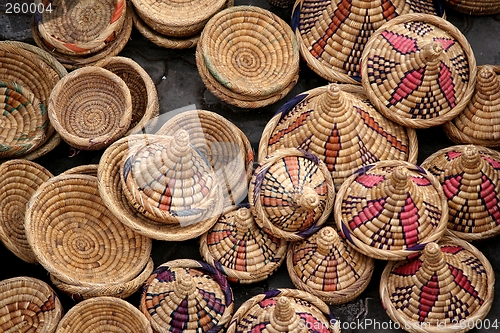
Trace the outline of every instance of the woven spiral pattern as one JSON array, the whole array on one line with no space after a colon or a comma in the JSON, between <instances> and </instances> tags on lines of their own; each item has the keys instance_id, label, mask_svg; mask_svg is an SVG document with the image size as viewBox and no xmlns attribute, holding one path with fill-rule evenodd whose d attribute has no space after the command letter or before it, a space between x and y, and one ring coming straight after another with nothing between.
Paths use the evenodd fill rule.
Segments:
<instances>
[{"instance_id":1,"label":"woven spiral pattern","mask_svg":"<svg viewBox=\"0 0 500 333\"><path fill-rule=\"evenodd\" d=\"M125 134L129 128L132 115L132 105L130 92L124 81L115 74L100 67L94 66L90 66L75 70L60 80L54 88L50 96L49 105L49 118L55 129L68 144L78 149L87 150L98 150L104 148Z\"/></svg>"},{"instance_id":2,"label":"woven spiral pattern","mask_svg":"<svg viewBox=\"0 0 500 333\"><path fill-rule=\"evenodd\" d=\"M295 289L272 289L263 293L257 295L244 302L238 309L232 317L227 333L246 333L259 331L272 333L287 332L325 332L340 333L339 325L328 306L320 299L310 293Z\"/></svg>"},{"instance_id":3,"label":"woven spiral pattern","mask_svg":"<svg viewBox=\"0 0 500 333\"><path fill-rule=\"evenodd\" d=\"M279 150L268 156L259 164L254 172L249 188L249 202L257 224L272 235L292 241L300 240L312 234L325 222L333 207L335 192L331 176L325 164L314 155L298 149L291 148Z\"/></svg>"},{"instance_id":4,"label":"woven spiral pattern","mask_svg":"<svg viewBox=\"0 0 500 333\"><path fill-rule=\"evenodd\" d=\"M47 271L66 283L79 286L94 286L109 283L120 283L127 282L136 277L146 265L151 249L151 240L124 226L119 219L111 213L99 196L97 178L92 176L77 174L55 176L40 186L30 199L26 213L25 225L27 238L39 262Z\"/></svg>"},{"instance_id":5,"label":"woven spiral pattern","mask_svg":"<svg viewBox=\"0 0 500 333\"><path fill-rule=\"evenodd\" d=\"M306 291L319 297L328 304L340 304L348 302L359 296L366 288L372 277L374 266L374 260L357 251L338 235L334 228L325 226L310 237L302 241L290 243L287 254L287 267L290 278L297 288Z\"/></svg>"},{"instance_id":6,"label":"woven spiral pattern","mask_svg":"<svg viewBox=\"0 0 500 333\"><path fill-rule=\"evenodd\" d=\"M63 309L60 301L56 293L48 284L41 280L34 278L22 276L0 281L0 331L7 332L54 333L59 322L63 315Z\"/></svg>"},{"instance_id":7,"label":"woven spiral pattern","mask_svg":"<svg viewBox=\"0 0 500 333\"><path fill-rule=\"evenodd\" d=\"M58 325L56 333L80 333L84 332L93 333L111 333L136 332L153 333L152 329L144 315L138 309L128 302L118 298L101 296L103 297L97 297L83 301L73 306L64 316Z\"/></svg>"},{"instance_id":8,"label":"woven spiral pattern","mask_svg":"<svg viewBox=\"0 0 500 333\"><path fill-rule=\"evenodd\" d=\"M360 86L329 84L329 85L313 89L298 95L281 107L273 118L267 123L260 140L258 156L260 161L268 155L282 148L300 148L312 153L320 158L327 166L332 176L336 189L359 167L382 160L401 160L416 163L418 150L417 136L413 129L407 129L385 118L369 103Z\"/></svg>"},{"instance_id":9,"label":"woven spiral pattern","mask_svg":"<svg viewBox=\"0 0 500 333\"><path fill-rule=\"evenodd\" d=\"M230 282L246 284L264 280L279 268L286 256L287 242L280 238L272 236L265 232L257 225L249 208L245 207L240 207L221 216L215 225L206 233L200 237L200 252L205 261L218 269L227 277Z\"/></svg>"},{"instance_id":10,"label":"woven spiral pattern","mask_svg":"<svg viewBox=\"0 0 500 333\"><path fill-rule=\"evenodd\" d=\"M172 135L182 129L189 133L190 144L200 151L209 161L215 173L219 183L222 185L224 197L224 207L231 207L243 201L247 194L248 186L253 170L254 155L252 147L246 135L233 123L224 117L214 112L203 110L194 110L181 113L167 120L163 126L155 133L158 135Z\"/></svg>"},{"instance_id":11,"label":"woven spiral pattern","mask_svg":"<svg viewBox=\"0 0 500 333\"><path fill-rule=\"evenodd\" d=\"M366 255L377 259L388 260L400 260L410 255L420 252L426 243L439 240L446 230L448 218L448 207L444 193L438 180L425 169L407 162L399 161L382 161L359 169L343 183L338 192L335 202L334 214L337 225L343 237L347 239L356 249Z\"/></svg>"},{"instance_id":12,"label":"woven spiral pattern","mask_svg":"<svg viewBox=\"0 0 500 333\"><path fill-rule=\"evenodd\" d=\"M197 45L196 56L198 69L203 80L211 92L222 100L231 104L244 107L255 107L267 105L285 96L295 84L298 78L299 62L299 53L297 43L288 24L271 12L261 8L250 6L235 6L222 11L209 20L202 32L200 39Z\"/></svg>"},{"instance_id":13,"label":"woven spiral pattern","mask_svg":"<svg viewBox=\"0 0 500 333\"><path fill-rule=\"evenodd\" d=\"M50 0L51 11L46 10L41 13L36 13L35 18L35 23L42 38L60 52L64 54L75 55L82 55L95 53L101 50L116 37L117 32L121 30L125 21L126 11L126 0L106 0L102 1L84 0ZM34 3L38 5L42 4L47 5L45 1L37 0Z\"/></svg>"},{"instance_id":14,"label":"woven spiral pattern","mask_svg":"<svg viewBox=\"0 0 500 333\"><path fill-rule=\"evenodd\" d=\"M454 25L439 17L426 14L405 14L386 23L375 32L367 43L362 55L362 84L369 98L378 110L388 118L407 127L418 128L426 128L443 124L453 118L463 110L472 96L476 80L476 62L470 45L465 37Z\"/></svg>"},{"instance_id":15,"label":"woven spiral pattern","mask_svg":"<svg viewBox=\"0 0 500 333\"><path fill-rule=\"evenodd\" d=\"M27 240L24 223L26 210L29 200L39 186L53 176L49 171L42 166L34 162L20 159L13 159L0 164L0 201L3 203L0 211L0 239L7 248L18 257L28 263L36 263L37 260Z\"/></svg>"},{"instance_id":16,"label":"woven spiral pattern","mask_svg":"<svg viewBox=\"0 0 500 333\"><path fill-rule=\"evenodd\" d=\"M495 0L444 0L444 3L450 8L459 12L469 15L491 15L500 13L500 3Z\"/></svg>"},{"instance_id":17,"label":"woven spiral pattern","mask_svg":"<svg viewBox=\"0 0 500 333\"><path fill-rule=\"evenodd\" d=\"M409 13L425 13L435 15L441 15L432 0L392 0L388 1L382 0L368 1L356 0L352 1L344 0L300 0L295 2L292 18L292 27L299 42L301 54L310 68L322 77L332 82L339 82L355 84L359 84L361 71L361 55L370 37L381 25L398 16Z\"/></svg>"},{"instance_id":18,"label":"woven spiral pattern","mask_svg":"<svg viewBox=\"0 0 500 333\"><path fill-rule=\"evenodd\" d=\"M454 234L460 238L470 241L492 237L500 233L500 153L485 147L470 145L458 145L442 149L431 155L422 162L421 166L437 177L442 186L448 202L449 212L448 229L452 230Z\"/></svg>"},{"instance_id":19,"label":"woven spiral pattern","mask_svg":"<svg viewBox=\"0 0 500 333\"><path fill-rule=\"evenodd\" d=\"M211 266L203 262L189 259L181 259L167 262L159 266L145 283L140 302L140 309L146 316L155 332L162 333L183 331L188 333L201 332L223 332L232 316L234 307L232 290L225 277L218 271Z\"/></svg>"},{"instance_id":20,"label":"woven spiral pattern","mask_svg":"<svg viewBox=\"0 0 500 333\"><path fill-rule=\"evenodd\" d=\"M445 326L447 332L465 332L472 328L485 318L492 305L494 288L494 273L489 262L482 253L466 241L459 240L454 237L445 236L439 243L432 242L426 245L421 255L411 260L388 263L382 274L380 286L380 295L387 312L391 319L405 327L411 328L410 332L419 332L433 333L442 332Z\"/></svg>"}]
</instances>

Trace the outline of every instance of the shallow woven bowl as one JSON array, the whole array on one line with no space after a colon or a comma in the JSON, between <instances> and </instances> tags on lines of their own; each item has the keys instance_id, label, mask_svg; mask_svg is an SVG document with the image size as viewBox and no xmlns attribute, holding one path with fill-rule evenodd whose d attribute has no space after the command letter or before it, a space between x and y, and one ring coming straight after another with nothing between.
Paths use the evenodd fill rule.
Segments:
<instances>
[{"instance_id":1,"label":"shallow woven bowl","mask_svg":"<svg viewBox=\"0 0 500 333\"><path fill-rule=\"evenodd\" d=\"M33 195L28 204L25 221L27 239L39 263L50 273L63 282L76 286L99 288L107 284L111 286L128 282L137 277L147 264L151 250L151 239L143 236L124 226L119 219L115 217L100 198L96 177L82 174L66 174L54 177L42 184Z\"/></svg>"},{"instance_id":2,"label":"shallow woven bowl","mask_svg":"<svg viewBox=\"0 0 500 333\"><path fill-rule=\"evenodd\" d=\"M129 89L123 80L114 73L97 66L90 66L75 70L60 80L54 88L50 96L48 111L50 120L56 130L69 145L75 148L85 150L98 150L106 147L121 137L128 131L132 117L132 103Z\"/></svg>"},{"instance_id":3,"label":"shallow woven bowl","mask_svg":"<svg viewBox=\"0 0 500 333\"><path fill-rule=\"evenodd\" d=\"M300 57L296 40L288 24L270 11L255 6L235 6L223 10L210 19L203 30L197 45L196 54L197 67L203 81L208 89L217 97L227 103L244 108L257 108L273 103L282 98L294 87L298 79L299 61Z\"/></svg>"},{"instance_id":4,"label":"shallow woven bowl","mask_svg":"<svg viewBox=\"0 0 500 333\"><path fill-rule=\"evenodd\" d=\"M27 205L31 197L38 188L43 183L53 176L49 171L42 166L34 162L21 159L13 159L0 164L0 201L3 203L0 211L0 239L5 246L19 258L28 263L37 263L37 260L26 238L25 225L25 216Z\"/></svg>"},{"instance_id":5,"label":"shallow woven bowl","mask_svg":"<svg viewBox=\"0 0 500 333\"><path fill-rule=\"evenodd\" d=\"M476 80L476 61L471 46L463 34L452 24L442 18L427 14L405 14L391 20L383 25L370 37L362 54L362 85L369 99L384 116L404 126L412 128L427 128L444 124L456 116L465 108L473 93Z\"/></svg>"},{"instance_id":6,"label":"shallow woven bowl","mask_svg":"<svg viewBox=\"0 0 500 333\"><path fill-rule=\"evenodd\" d=\"M492 15L500 13L500 3L495 0L444 0L445 5L450 8L459 12L469 15Z\"/></svg>"},{"instance_id":7,"label":"shallow woven bowl","mask_svg":"<svg viewBox=\"0 0 500 333\"><path fill-rule=\"evenodd\" d=\"M84 332L95 333L111 333L136 332L153 333L152 329L144 315L134 306L125 300L113 297L96 297L91 299L85 300L73 306L64 316L61 320L57 328L56 333L80 333Z\"/></svg>"},{"instance_id":8,"label":"shallow woven bowl","mask_svg":"<svg viewBox=\"0 0 500 333\"><path fill-rule=\"evenodd\" d=\"M387 264L382 274L380 282L380 296L384 307L390 318L402 328L409 332L424 333L436 333L440 332L455 333L460 333L468 331L481 323L487 315L493 302L495 279L495 274L487 258L476 248L466 241L458 239L453 236L446 235L437 243L429 243L420 256L410 260L391 262Z\"/></svg>"},{"instance_id":9,"label":"shallow woven bowl","mask_svg":"<svg viewBox=\"0 0 500 333\"><path fill-rule=\"evenodd\" d=\"M190 259L179 259L166 262L157 268L144 285L139 307L151 324L155 332L162 333L182 331L195 332L224 332L234 311L233 293L229 284L224 276L216 269L204 262Z\"/></svg>"},{"instance_id":10,"label":"shallow woven bowl","mask_svg":"<svg viewBox=\"0 0 500 333\"><path fill-rule=\"evenodd\" d=\"M389 160L377 162L359 169L341 185L335 200L334 216L338 229L343 237L357 250L370 257L383 260L402 260L423 250L427 243L437 241L442 237L446 230L448 218L448 205L440 183L433 175L426 170L409 162Z\"/></svg>"},{"instance_id":11,"label":"shallow woven bowl","mask_svg":"<svg viewBox=\"0 0 500 333\"><path fill-rule=\"evenodd\" d=\"M77 0L52 0L50 2L52 11L45 10L41 13L36 13L34 22L41 37L58 51L64 54L73 55L85 55L98 52L114 39L123 26L126 14L126 0L104 0L99 1ZM36 6L44 5L46 6L48 2L37 0L35 2Z\"/></svg>"},{"instance_id":12,"label":"shallow woven bowl","mask_svg":"<svg viewBox=\"0 0 500 333\"><path fill-rule=\"evenodd\" d=\"M3 332L23 332L46 333L54 333L63 315L64 310L58 297L54 290L45 281L30 277L20 276L0 281L0 327Z\"/></svg>"}]
</instances>

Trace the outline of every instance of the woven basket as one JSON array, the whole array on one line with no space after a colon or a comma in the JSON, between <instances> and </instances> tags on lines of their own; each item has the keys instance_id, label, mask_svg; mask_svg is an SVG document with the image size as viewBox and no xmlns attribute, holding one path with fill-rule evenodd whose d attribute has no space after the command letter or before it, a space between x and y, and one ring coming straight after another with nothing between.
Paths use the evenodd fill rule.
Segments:
<instances>
[{"instance_id":1,"label":"woven basket","mask_svg":"<svg viewBox=\"0 0 500 333\"><path fill-rule=\"evenodd\" d=\"M101 50L116 37L117 33L122 29L125 20L126 12L126 0L85 1L77 0L50 0L52 10L34 14L35 23L41 37L48 43L52 45L55 49L64 54L75 55L82 55L95 53ZM36 6L47 4L42 0L35 0Z\"/></svg>"},{"instance_id":2,"label":"woven basket","mask_svg":"<svg viewBox=\"0 0 500 333\"><path fill-rule=\"evenodd\" d=\"M97 177L80 174L67 174L54 177L41 185L30 199L26 213L25 224L27 239L39 263L51 274L64 283L76 286L101 288L105 284L112 286L129 282L138 276L147 264L152 246L151 239L144 237L124 226L119 219L114 216L99 196Z\"/></svg>"},{"instance_id":3,"label":"woven basket","mask_svg":"<svg viewBox=\"0 0 500 333\"><path fill-rule=\"evenodd\" d=\"M50 120L56 130L69 145L75 148L85 150L99 150L104 148L121 137L128 131L132 116L132 103L129 89L123 80L114 73L97 66L90 66L75 70L60 80L54 88L50 96L48 109Z\"/></svg>"},{"instance_id":4,"label":"woven basket","mask_svg":"<svg viewBox=\"0 0 500 333\"><path fill-rule=\"evenodd\" d=\"M401 260L421 252L427 243L439 240L446 230L448 218L448 205L440 183L435 177L426 170L416 165L407 162L391 160L378 162L359 169L341 185L335 200L334 213L335 220L342 236L357 250L370 257L383 260Z\"/></svg>"},{"instance_id":5,"label":"woven basket","mask_svg":"<svg viewBox=\"0 0 500 333\"><path fill-rule=\"evenodd\" d=\"M98 164L85 164L83 165L79 165L75 167L69 169L63 172L62 174L81 174L93 176L97 176L97 174Z\"/></svg>"},{"instance_id":6,"label":"woven basket","mask_svg":"<svg viewBox=\"0 0 500 333\"><path fill-rule=\"evenodd\" d=\"M253 214L258 225L271 235L291 241L302 240L317 231L326 221L333 208L335 193L334 185L330 174L326 166L319 158L312 154L299 149L290 148L278 150L258 164L250 182L248 198Z\"/></svg>"},{"instance_id":7,"label":"woven basket","mask_svg":"<svg viewBox=\"0 0 500 333\"><path fill-rule=\"evenodd\" d=\"M341 304L349 302L359 296L367 287L372 277L374 266L374 259L365 256L354 249L338 235L334 228L325 226L310 237L302 241L290 243L287 253L287 270L294 285L299 289L315 295L328 304Z\"/></svg>"},{"instance_id":8,"label":"woven basket","mask_svg":"<svg viewBox=\"0 0 500 333\"><path fill-rule=\"evenodd\" d=\"M209 20L202 32L196 48L196 61L198 70L205 85L215 96L227 103L243 108L257 108L271 104L284 97L295 85L298 79L299 63L300 58L297 43L288 24L270 11L255 6L235 6L222 11Z\"/></svg>"},{"instance_id":9,"label":"woven basket","mask_svg":"<svg viewBox=\"0 0 500 333\"><path fill-rule=\"evenodd\" d=\"M418 144L415 130L406 128L394 123L381 115L369 102L364 94L361 86L334 84L324 86L307 91L294 97L281 107L272 119L266 124L259 143L258 160L262 161L267 155L283 148L300 148L312 153L320 158L327 166L331 174L337 190L346 178L350 176L359 167L381 160L402 160L416 163L418 154Z\"/></svg>"},{"instance_id":10,"label":"woven basket","mask_svg":"<svg viewBox=\"0 0 500 333\"><path fill-rule=\"evenodd\" d=\"M493 301L495 274L487 258L477 249L468 242L447 235L438 243L432 242L426 245L422 254L418 257L407 261L397 262L389 262L382 273L380 285L380 296L387 313L392 320L398 323L409 332L428 333L453 333L466 332L482 322L491 308Z\"/></svg>"},{"instance_id":11,"label":"woven basket","mask_svg":"<svg viewBox=\"0 0 500 333\"><path fill-rule=\"evenodd\" d=\"M426 14L405 14L391 20L378 29L368 41L362 55L362 85L368 97L379 111L388 118L404 126L414 128L426 128L441 125L455 117L465 108L473 93L476 80L476 61L471 46L463 34L452 24L442 18Z\"/></svg>"},{"instance_id":12,"label":"woven basket","mask_svg":"<svg viewBox=\"0 0 500 333\"><path fill-rule=\"evenodd\" d=\"M19 258L28 263L37 263L37 260L27 240L24 223L27 205L31 197L38 188L43 183L53 176L49 171L42 166L34 162L21 159L13 159L0 164L0 198L2 205L0 212L0 239L7 249L8 249Z\"/></svg>"},{"instance_id":13,"label":"woven basket","mask_svg":"<svg viewBox=\"0 0 500 333\"><path fill-rule=\"evenodd\" d=\"M474 92L469 102L463 111L454 118L444 124L443 127L445 133L449 139L458 144L467 144L467 143L489 147L500 147L500 133L497 128L500 121L500 66L486 65L478 67L477 77Z\"/></svg>"},{"instance_id":14,"label":"woven basket","mask_svg":"<svg viewBox=\"0 0 500 333\"><path fill-rule=\"evenodd\" d=\"M205 261L215 267L225 275L230 282L235 283L248 284L262 281L274 273L282 264L286 256L287 244L285 240L267 234L256 224L250 209L246 207L240 207L221 216L215 225L206 233L200 237L200 253Z\"/></svg>"},{"instance_id":15,"label":"woven basket","mask_svg":"<svg viewBox=\"0 0 500 333\"><path fill-rule=\"evenodd\" d=\"M132 229L141 234L154 239L169 241L181 241L196 238L210 229L216 222L222 211L222 207L223 200L214 200L215 204L213 208L207 211L206 218L196 223L185 225L167 223L156 221L139 212L130 202L124 192L120 170L123 164L124 159L128 156L130 149L135 149L146 146L150 143L150 135L130 135L119 140L114 143L105 150L100 160L98 169L99 189L101 196L106 204L120 220L123 223Z\"/></svg>"},{"instance_id":16,"label":"woven basket","mask_svg":"<svg viewBox=\"0 0 500 333\"><path fill-rule=\"evenodd\" d=\"M226 118L214 112L203 110L191 110L179 114L167 120L163 126L155 133L158 135L172 135L177 131L182 129L188 131L191 144L199 150L203 155L207 157L219 180L224 193L224 208L232 207L241 202L246 198L248 190L248 185L253 172L254 155L252 147L246 135L233 123ZM226 186L222 186L222 180Z\"/></svg>"},{"instance_id":17,"label":"woven basket","mask_svg":"<svg viewBox=\"0 0 500 333\"><path fill-rule=\"evenodd\" d=\"M317 297L307 292L295 289L272 289L263 293L257 295L244 302L236 311L231 320L227 333L247 333L259 331L276 333L283 332L297 333L300 332L323 332L340 333L340 322L337 321L327 304Z\"/></svg>"},{"instance_id":18,"label":"woven basket","mask_svg":"<svg viewBox=\"0 0 500 333\"><path fill-rule=\"evenodd\" d=\"M445 5L450 8L459 12L469 15L492 15L500 13L500 3L496 0L444 0Z\"/></svg>"},{"instance_id":19,"label":"woven basket","mask_svg":"<svg viewBox=\"0 0 500 333\"><path fill-rule=\"evenodd\" d=\"M57 328L56 333L80 333L84 332L91 333L115 333L130 332L153 333L152 329L144 315L134 306L127 301L114 297L105 297L104 296L85 300L73 306L64 316L61 320Z\"/></svg>"},{"instance_id":20,"label":"woven basket","mask_svg":"<svg viewBox=\"0 0 500 333\"><path fill-rule=\"evenodd\" d=\"M418 13L425 13L442 16L443 12L440 8L436 8L433 0L394 0L386 1L382 0L349 2L345 1L317 0L297 0L293 8L292 26L300 46L300 52L303 58L310 68L320 76L331 82L337 82L355 84L359 84L361 73L361 55L371 35L384 23L400 15L413 12Z\"/></svg>"},{"instance_id":21,"label":"woven basket","mask_svg":"<svg viewBox=\"0 0 500 333\"><path fill-rule=\"evenodd\" d=\"M220 272L204 262L190 259L180 259L167 262L157 267L144 286L139 308L145 315L156 333L178 332L182 331L193 332L224 332L234 311L233 293L229 284L226 279Z\"/></svg>"},{"instance_id":22,"label":"woven basket","mask_svg":"<svg viewBox=\"0 0 500 333\"><path fill-rule=\"evenodd\" d=\"M489 238L500 234L500 213L497 208L500 201L500 153L485 147L470 145L456 145L438 150L423 161L421 165L436 177L441 184L447 199L449 210L448 228L458 237L470 241Z\"/></svg>"},{"instance_id":23,"label":"woven basket","mask_svg":"<svg viewBox=\"0 0 500 333\"><path fill-rule=\"evenodd\" d=\"M48 284L41 280L30 277L20 276L0 281L0 328L2 332L13 332L54 333L63 315L63 309L60 301L56 293Z\"/></svg>"}]
</instances>

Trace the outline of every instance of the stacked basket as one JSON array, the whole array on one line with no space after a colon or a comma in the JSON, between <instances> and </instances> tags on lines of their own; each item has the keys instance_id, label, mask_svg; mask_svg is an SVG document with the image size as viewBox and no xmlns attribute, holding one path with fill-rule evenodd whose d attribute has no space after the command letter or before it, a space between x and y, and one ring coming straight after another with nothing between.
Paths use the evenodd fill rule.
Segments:
<instances>
[{"instance_id":1,"label":"stacked basket","mask_svg":"<svg viewBox=\"0 0 500 333\"><path fill-rule=\"evenodd\" d=\"M500 3L495 0L444 0L445 4L450 8L462 13L470 15L491 15L500 13Z\"/></svg>"}]
</instances>

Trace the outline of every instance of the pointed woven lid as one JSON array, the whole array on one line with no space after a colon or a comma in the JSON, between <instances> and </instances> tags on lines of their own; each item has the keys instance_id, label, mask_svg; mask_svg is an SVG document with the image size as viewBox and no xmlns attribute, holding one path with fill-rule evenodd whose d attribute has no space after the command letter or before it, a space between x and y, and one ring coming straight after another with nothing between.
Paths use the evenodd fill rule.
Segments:
<instances>
[{"instance_id":1,"label":"pointed woven lid","mask_svg":"<svg viewBox=\"0 0 500 333\"><path fill-rule=\"evenodd\" d=\"M357 251L338 235L334 228L326 226L305 240L291 243L288 250L287 259L287 269L292 281L297 288L311 293L319 297L328 304L339 304L348 302L354 299L365 290L371 279L374 267L374 260Z\"/></svg>"},{"instance_id":2,"label":"pointed woven lid","mask_svg":"<svg viewBox=\"0 0 500 333\"><path fill-rule=\"evenodd\" d=\"M250 298L241 305L232 317L227 333L239 333L262 332L278 333L283 332L303 333L304 332L330 332L335 333L340 332L339 323L335 318L327 305L317 297L307 292L295 289L274 289Z\"/></svg>"},{"instance_id":3,"label":"pointed woven lid","mask_svg":"<svg viewBox=\"0 0 500 333\"><path fill-rule=\"evenodd\" d=\"M453 118L464 109L473 93L476 77L476 61L470 45L466 38L454 25L439 17L426 14L405 14L391 20L378 29L368 41L362 55L362 84L369 98L378 110L388 118L402 125L413 128L426 128L443 124Z\"/></svg>"},{"instance_id":4,"label":"pointed woven lid","mask_svg":"<svg viewBox=\"0 0 500 333\"><path fill-rule=\"evenodd\" d=\"M268 156L259 164L254 172L249 188L249 203L258 225L275 236L289 240L300 240L312 234L325 222L333 207L335 192L331 176L325 164L314 155L299 149L280 149Z\"/></svg>"},{"instance_id":5,"label":"pointed woven lid","mask_svg":"<svg viewBox=\"0 0 500 333\"><path fill-rule=\"evenodd\" d=\"M500 66L485 65L478 67L477 79L475 86L475 91L465 109L454 118L448 122L444 124L443 128L448 137L457 144L464 144L468 143L490 147L496 147L500 146L500 132L497 130L500 123Z\"/></svg>"},{"instance_id":6,"label":"pointed woven lid","mask_svg":"<svg viewBox=\"0 0 500 333\"><path fill-rule=\"evenodd\" d=\"M137 210L153 220L165 223L187 225L200 221L209 212L214 208L214 200L219 200L220 191L212 169L205 157L191 146L188 132L184 130L178 130L172 137L151 135L147 144L132 146L124 160L120 173L125 195L131 203Z\"/></svg>"},{"instance_id":7,"label":"pointed woven lid","mask_svg":"<svg viewBox=\"0 0 500 333\"><path fill-rule=\"evenodd\" d=\"M380 295L384 306L391 319L406 327L417 328L414 332L438 332L447 327L446 332L464 332L472 328L486 316L492 306L494 287L494 273L489 262L480 251L467 242L447 235L439 243L431 242L426 245L421 255L406 261L389 262L383 272L380 285Z\"/></svg>"},{"instance_id":8,"label":"pointed woven lid","mask_svg":"<svg viewBox=\"0 0 500 333\"><path fill-rule=\"evenodd\" d=\"M421 251L428 242L439 240L446 230L448 218L448 206L441 186L437 179L425 169L407 162L397 161L381 161L358 170L349 178L342 185L336 197L334 210L336 223L343 236L359 251L373 258L385 260L399 260Z\"/></svg>"},{"instance_id":9,"label":"pointed woven lid","mask_svg":"<svg viewBox=\"0 0 500 333\"><path fill-rule=\"evenodd\" d=\"M361 68L361 54L371 35L384 23L400 15L408 13L426 13L436 15L443 15L442 10L436 7L432 0L380 0L364 1L300 0L295 3L292 18L292 27L301 46L301 53L309 66L319 75L332 82L359 83Z\"/></svg>"},{"instance_id":10,"label":"pointed woven lid","mask_svg":"<svg viewBox=\"0 0 500 333\"><path fill-rule=\"evenodd\" d=\"M227 277L230 282L252 283L264 280L279 268L286 256L287 242L283 239L270 235L262 230L256 223L250 209L246 207L241 207L221 216L214 226L200 238L200 253L208 263L217 268Z\"/></svg>"},{"instance_id":11,"label":"pointed woven lid","mask_svg":"<svg viewBox=\"0 0 500 333\"><path fill-rule=\"evenodd\" d=\"M396 124L381 115L368 101L361 88L350 85L330 84L329 85L308 91L295 97L285 104L265 127L259 146L259 160L281 148L291 148L298 147L316 155L327 165L337 189L345 179L361 166L381 160L407 160L416 163L418 147L415 131Z\"/></svg>"},{"instance_id":12,"label":"pointed woven lid","mask_svg":"<svg viewBox=\"0 0 500 333\"><path fill-rule=\"evenodd\" d=\"M447 199L449 210L448 228L458 237L470 241L492 237L500 233L500 212L498 208L500 200L500 153L489 148L472 145L456 145L439 150L424 160L421 165L435 175L441 184Z\"/></svg>"},{"instance_id":13,"label":"pointed woven lid","mask_svg":"<svg viewBox=\"0 0 500 333\"><path fill-rule=\"evenodd\" d=\"M145 283L140 302L140 309L146 316L150 322L155 332L161 333L178 331L195 332L223 332L232 316L234 307L232 290L224 276L211 266L203 262L189 259L180 259L167 262L159 266Z\"/></svg>"}]
</instances>

